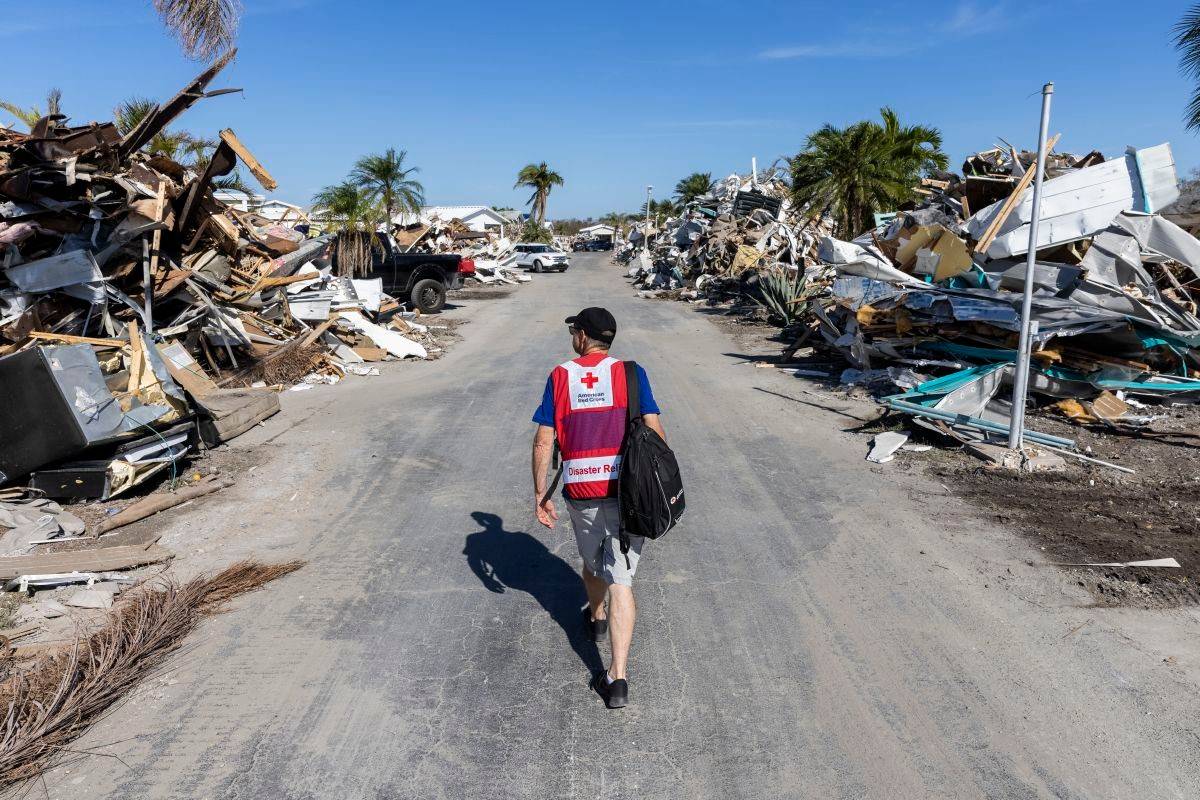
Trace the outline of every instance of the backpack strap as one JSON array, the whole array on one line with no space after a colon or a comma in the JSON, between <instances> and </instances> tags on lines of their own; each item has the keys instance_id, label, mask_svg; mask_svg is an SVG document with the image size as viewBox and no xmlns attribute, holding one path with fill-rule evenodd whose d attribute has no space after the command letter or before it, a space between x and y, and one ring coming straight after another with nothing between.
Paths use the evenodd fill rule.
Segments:
<instances>
[{"instance_id":1,"label":"backpack strap","mask_svg":"<svg viewBox=\"0 0 1200 800\"><path fill-rule=\"evenodd\" d=\"M560 460L560 451L557 439L556 438L552 457L552 468L556 468L556 473L550 486L545 494L542 498L541 503L543 504L550 500L558 486L563 474L564 466Z\"/></svg>"},{"instance_id":2,"label":"backpack strap","mask_svg":"<svg viewBox=\"0 0 1200 800\"><path fill-rule=\"evenodd\" d=\"M631 423L634 419L642 416L640 402L640 382L638 376L638 364L634 361L623 361L626 381L627 403L627 423Z\"/></svg>"},{"instance_id":3,"label":"backpack strap","mask_svg":"<svg viewBox=\"0 0 1200 800\"><path fill-rule=\"evenodd\" d=\"M638 375L638 364L634 361L624 361L623 366L625 371L627 403L627 434L635 419L641 418L640 389L640 383ZM632 568L628 554L631 544L629 535L622 521L619 534L620 550L626 561L627 568Z\"/></svg>"}]
</instances>

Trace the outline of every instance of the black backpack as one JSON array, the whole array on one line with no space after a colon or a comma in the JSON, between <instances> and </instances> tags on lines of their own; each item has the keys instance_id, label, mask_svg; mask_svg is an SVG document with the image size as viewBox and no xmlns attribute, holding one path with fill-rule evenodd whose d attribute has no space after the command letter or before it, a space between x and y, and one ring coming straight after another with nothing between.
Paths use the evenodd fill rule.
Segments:
<instances>
[{"instance_id":1,"label":"black backpack","mask_svg":"<svg viewBox=\"0 0 1200 800\"><path fill-rule=\"evenodd\" d=\"M645 425L640 412L640 390L636 362L626 361L624 365L627 389L627 428L621 451L621 462L618 483L621 526L620 536L621 550L627 560L631 536L659 539L679 522L685 510L684 491L679 467L674 453L658 434Z\"/></svg>"}]
</instances>

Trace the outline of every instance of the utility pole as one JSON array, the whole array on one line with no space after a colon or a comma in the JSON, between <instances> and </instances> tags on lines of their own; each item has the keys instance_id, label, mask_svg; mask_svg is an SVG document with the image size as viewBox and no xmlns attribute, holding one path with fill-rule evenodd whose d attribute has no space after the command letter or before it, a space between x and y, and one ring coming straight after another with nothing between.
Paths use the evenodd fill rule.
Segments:
<instances>
[{"instance_id":1,"label":"utility pole","mask_svg":"<svg viewBox=\"0 0 1200 800\"><path fill-rule=\"evenodd\" d=\"M1013 392L1008 444L1009 449L1018 450L1022 445L1025 408L1027 396L1034 322L1030 319L1041 207L1041 194L1047 154L1047 139L1051 102L1054 89L1053 82L1048 82L1042 89L1042 104L1035 177L1034 181L1028 252L1026 260L1024 289L1022 299L1021 326Z\"/></svg>"},{"instance_id":2,"label":"utility pole","mask_svg":"<svg viewBox=\"0 0 1200 800\"><path fill-rule=\"evenodd\" d=\"M653 187L648 184L647 189L646 211L645 220L645 225L643 241L643 251L648 255L649 250L648 245L648 240L650 229L650 206Z\"/></svg>"}]
</instances>

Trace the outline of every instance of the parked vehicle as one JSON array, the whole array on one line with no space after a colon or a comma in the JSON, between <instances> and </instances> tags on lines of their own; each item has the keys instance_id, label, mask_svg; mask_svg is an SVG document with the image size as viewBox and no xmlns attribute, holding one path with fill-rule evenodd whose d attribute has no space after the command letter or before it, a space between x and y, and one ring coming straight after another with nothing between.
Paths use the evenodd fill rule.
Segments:
<instances>
[{"instance_id":1,"label":"parked vehicle","mask_svg":"<svg viewBox=\"0 0 1200 800\"><path fill-rule=\"evenodd\" d=\"M529 269L536 273L551 271L565 272L570 265L569 255L548 245L532 243L519 243L514 248L513 254L516 258L511 265Z\"/></svg>"},{"instance_id":2,"label":"parked vehicle","mask_svg":"<svg viewBox=\"0 0 1200 800\"><path fill-rule=\"evenodd\" d=\"M401 253L390 236L376 234L379 246L373 250L372 272L365 277L382 279L383 292L425 313L434 313L444 308L447 290L462 288L465 277L475 273L475 261L453 254Z\"/></svg>"},{"instance_id":3,"label":"parked vehicle","mask_svg":"<svg viewBox=\"0 0 1200 800\"><path fill-rule=\"evenodd\" d=\"M584 243L584 250L589 252L610 251L613 249L613 243L611 239L597 239Z\"/></svg>"}]
</instances>

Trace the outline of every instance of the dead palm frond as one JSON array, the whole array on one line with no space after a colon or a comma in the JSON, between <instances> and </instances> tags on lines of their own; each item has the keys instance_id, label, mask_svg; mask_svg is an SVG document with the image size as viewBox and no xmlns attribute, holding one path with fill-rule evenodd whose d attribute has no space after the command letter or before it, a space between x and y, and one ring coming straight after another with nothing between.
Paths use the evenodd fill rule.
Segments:
<instances>
[{"instance_id":1,"label":"dead palm frond","mask_svg":"<svg viewBox=\"0 0 1200 800\"><path fill-rule=\"evenodd\" d=\"M242 11L241 3L237 0L153 0L154 6L164 24L179 41L186 55L197 60L210 60L229 49L233 45Z\"/></svg>"},{"instance_id":2,"label":"dead palm frond","mask_svg":"<svg viewBox=\"0 0 1200 800\"><path fill-rule=\"evenodd\" d=\"M201 576L181 584L170 580L152 581L120 600L99 630L79 637L73 646L43 655L28 669L15 674L0 685L0 705L8 711L0 723L0 790L8 789L34 777L70 750L66 747L144 678L155 673L206 615L221 612L229 600L300 568L304 562L294 561L272 566L243 560L214 575Z\"/></svg>"}]
</instances>

